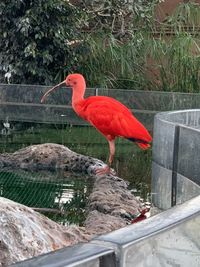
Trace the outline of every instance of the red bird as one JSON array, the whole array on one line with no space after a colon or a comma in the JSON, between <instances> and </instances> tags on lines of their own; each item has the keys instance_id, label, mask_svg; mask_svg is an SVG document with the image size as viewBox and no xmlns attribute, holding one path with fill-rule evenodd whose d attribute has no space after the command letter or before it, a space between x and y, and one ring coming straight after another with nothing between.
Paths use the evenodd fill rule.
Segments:
<instances>
[{"instance_id":1,"label":"red bird","mask_svg":"<svg viewBox=\"0 0 200 267\"><path fill-rule=\"evenodd\" d=\"M65 78L67 79L46 92L41 99L41 103L43 103L48 94L54 90L64 85L72 88L72 106L75 112L82 118L87 121L99 131L107 140L109 144L109 156L108 165L103 168L99 168L96 170L96 174L103 174L110 173L110 168L115 152L115 137L121 137L127 139L134 142L142 149L146 149L150 147L150 143L152 139L149 133L143 125L133 116L131 112L128 108L118 101L110 97L102 96L91 96L85 99L84 95L86 88L86 83L84 77L80 74L70 74Z\"/></svg>"}]
</instances>

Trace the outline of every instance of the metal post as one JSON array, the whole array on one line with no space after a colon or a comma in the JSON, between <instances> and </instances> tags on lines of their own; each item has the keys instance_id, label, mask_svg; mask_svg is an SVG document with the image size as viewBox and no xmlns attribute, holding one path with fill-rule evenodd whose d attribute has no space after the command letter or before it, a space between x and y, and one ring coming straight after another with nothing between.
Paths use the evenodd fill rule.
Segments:
<instances>
[{"instance_id":1,"label":"metal post","mask_svg":"<svg viewBox=\"0 0 200 267\"><path fill-rule=\"evenodd\" d=\"M172 184L171 201L171 206L175 206L176 204L177 186L177 177L178 161L179 145L180 127L181 126L177 125L175 127L174 140L173 157L172 175Z\"/></svg>"}]
</instances>

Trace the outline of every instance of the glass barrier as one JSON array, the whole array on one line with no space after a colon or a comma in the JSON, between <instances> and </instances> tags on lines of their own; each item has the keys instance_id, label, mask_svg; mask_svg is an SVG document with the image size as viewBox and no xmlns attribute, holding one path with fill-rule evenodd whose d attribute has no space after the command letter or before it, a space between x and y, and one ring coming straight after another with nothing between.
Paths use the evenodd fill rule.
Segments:
<instances>
[{"instance_id":1,"label":"glass barrier","mask_svg":"<svg viewBox=\"0 0 200 267\"><path fill-rule=\"evenodd\" d=\"M154 177L151 182L151 186L152 190L151 189L152 201L153 205L160 208L162 207L163 210L169 209L171 207L172 181L172 170L165 168L154 162L152 164L152 177Z\"/></svg>"},{"instance_id":2,"label":"glass barrier","mask_svg":"<svg viewBox=\"0 0 200 267\"><path fill-rule=\"evenodd\" d=\"M173 228L165 231L142 241L127 249L124 256L124 266L129 267L145 266L148 267L157 266L155 267L172 266L177 266L186 267L191 266L196 267L200 266L200 252L199 248L200 228L200 215L188 221L180 224Z\"/></svg>"},{"instance_id":3,"label":"glass barrier","mask_svg":"<svg viewBox=\"0 0 200 267\"><path fill-rule=\"evenodd\" d=\"M199 166L200 162L200 130L198 129L194 129L187 127L181 126L180 129L179 141L178 162L178 167L177 171L182 175L189 178L192 181L199 185L200 185L200 170ZM200 118L200 111L199 113L199 120Z\"/></svg>"},{"instance_id":4,"label":"glass barrier","mask_svg":"<svg viewBox=\"0 0 200 267\"><path fill-rule=\"evenodd\" d=\"M152 174L152 199L155 206L161 209L167 209L178 203L182 203L187 200L200 194L200 173L199 169L200 157L200 110L185 110L183 111L169 112L161 113L155 116L154 127L153 157Z\"/></svg>"},{"instance_id":5,"label":"glass barrier","mask_svg":"<svg viewBox=\"0 0 200 267\"><path fill-rule=\"evenodd\" d=\"M126 227L103 236L97 237L96 239L99 243L103 242L111 247L115 248L116 253L117 253L120 267L139 267L144 266L151 267L176 266L187 267L189 266L196 267L200 266L200 242L199 244L200 236L200 196L199 196L191 200L152 217L137 224Z\"/></svg>"},{"instance_id":6,"label":"glass barrier","mask_svg":"<svg viewBox=\"0 0 200 267\"><path fill-rule=\"evenodd\" d=\"M185 177L178 173L177 176L177 180L176 197L176 204L181 204L190 199L199 195L200 195L200 186L195 183L189 179Z\"/></svg>"}]
</instances>

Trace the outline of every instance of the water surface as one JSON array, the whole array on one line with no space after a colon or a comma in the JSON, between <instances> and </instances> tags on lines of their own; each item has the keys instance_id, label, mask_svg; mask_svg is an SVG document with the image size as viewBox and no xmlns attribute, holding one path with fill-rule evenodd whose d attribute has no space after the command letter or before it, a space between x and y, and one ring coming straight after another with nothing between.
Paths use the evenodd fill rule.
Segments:
<instances>
[{"instance_id":1,"label":"water surface","mask_svg":"<svg viewBox=\"0 0 200 267\"><path fill-rule=\"evenodd\" d=\"M92 188L92 181L86 176L77 176L77 175L65 172L50 172L46 171L38 172L33 172L18 170L6 170L0 172L0 196L4 197L33 208L38 211L46 215L52 219L62 224L73 223L81 225L85 219L85 209L88 198Z\"/></svg>"}]
</instances>

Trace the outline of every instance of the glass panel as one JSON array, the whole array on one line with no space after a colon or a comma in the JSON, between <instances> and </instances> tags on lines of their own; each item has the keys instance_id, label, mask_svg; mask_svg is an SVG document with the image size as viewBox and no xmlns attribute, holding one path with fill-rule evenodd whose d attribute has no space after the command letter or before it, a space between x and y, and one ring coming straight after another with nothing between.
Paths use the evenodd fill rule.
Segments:
<instances>
[{"instance_id":1,"label":"glass panel","mask_svg":"<svg viewBox=\"0 0 200 267\"><path fill-rule=\"evenodd\" d=\"M173 161L174 140L174 138L175 126L171 123L166 122L168 121L162 121L159 116L160 115L156 116L154 122L153 151L153 160L157 163L166 168L171 169L172 169Z\"/></svg>"},{"instance_id":2,"label":"glass panel","mask_svg":"<svg viewBox=\"0 0 200 267\"><path fill-rule=\"evenodd\" d=\"M178 173L179 173L184 176L189 178L191 180L200 185L200 170L199 166L200 162L200 132L196 129L192 129L185 127L181 127L180 130L179 148L178 161Z\"/></svg>"},{"instance_id":3,"label":"glass panel","mask_svg":"<svg viewBox=\"0 0 200 267\"><path fill-rule=\"evenodd\" d=\"M195 267L199 267L200 265L200 196L188 201L181 205L176 206L168 210L136 224L129 226L96 238L99 241L103 241L103 245L109 242L108 244L113 246L119 256L120 266L131 267L140 267L145 266L150 267L177 266L186 267L190 266Z\"/></svg>"},{"instance_id":4,"label":"glass panel","mask_svg":"<svg viewBox=\"0 0 200 267\"><path fill-rule=\"evenodd\" d=\"M199 244L200 236L200 216L199 216L189 221L183 223L170 230L167 230L155 236L153 236L130 247L127 250L124 254L124 266L129 267L139 267L143 266L150 267L177 266L186 267L190 266L195 267L200 267L200 242Z\"/></svg>"},{"instance_id":5,"label":"glass panel","mask_svg":"<svg viewBox=\"0 0 200 267\"><path fill-rule=\"evenodd\" d=\"M8 102L29 103L29 104L38 103L39 105L42 96L47 90L51 88L52 87L47 86L35 85L10 85L0 84L0 98L1 102ZM46 101L46 103L50 104L69 105L71 102L71 89L69 88L63 87L56 90L49 95ZM95 89L87 89L86 97L87 96L94 95L95 93Z\"/></svg>"},{"instance_id":6,"label":"glass panel","mask_svg":"<svg viewBox=\"0 0 200 267\"><path fill-rule=\"evenodd\" d=\"M191 181L187 178L179 174L177 176L177 194L176 198L177 204L179 204L183 203L188 200L199 195L200 195L200 186L195 183Z\"/></svg>"},{"instance_id":7,"label":"glass panel","mask_svg":"<svg viewBox=\"0 0 200 267\"><path fill-rule=\"evenodd\" d=\"M169 112L168 115L168 119L166 120L173 122L177 124L183 124L187 126L191 126L197 128L199 128L200 126L200 110L180 110L182 111L173 112Z\"/></svg>"},{"instance_id":8,"label":"glass panel","mask_svg":"<svg viewBox=\"0 0 200 267\"><path fill-rule=\"evenodd\" d=\"M162 167L154 162L152 164L152 201L154 205L155 206L160 209L167 209L171 207L171 202L172 182L172 171Z\"/></svg>"},{"instance_id":9,"label":"glass panel","mask_svg":"<svg viewBox=\"0 0 200 267\"><path fill-rule=\"evenodd\" d=\"M70 89L65 87L56 90L49 95L44 105L40 105L40 100L43 94L50 88L49 86L31 85L12 85L0 84L0 96L1 106L0 111L1 119L5 118L6 115L10 119L18 121L19 113L14 116L11 112L6 112L6 108L10 111L10 107L6 107L5 108L6 102L10 102L9 105L14 105L13 109L18 112L22 109L23 116L32 121L32 115L33 117L33 121L42 122L46 120L51 122L62 123L63 119L60 115L70 112L69 116L66 119L66 123L83 123L85 122L75 117L74 112L69 111L66 109L71 109L71 95L72 93ZM86 97L97 94L114 97L129 107L133 111L137 118L143 122L147 128L152 129L154 115L160 111L195 108L200 108L200 94L186 94L174 92L160 92L144 91L112 89L100 89L90 88L86 90ZM59 105L59 107L51 106L49 105ZM62 105L66 106L60 110ZM26 106L25 104L31 105L31 107ZM37 116L33 114L37 112ZM48 105L48 108L43 106Z\"/></svg>"},{"instance_id":10,"label":"glass panel","mask_svg":"<svg viewBox=\"0 0 200 267\"><path fill-rule=\"evenodd\" d=\"M99 89L98 92L99 95L107 95L116 98L128 106L135 109L157 111L163 111L183 109L200 108L200 94L194 94L174 92L164 92L148 91L144 91L116 89Z\"/></svg>"}]
</instances>

